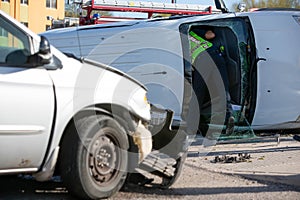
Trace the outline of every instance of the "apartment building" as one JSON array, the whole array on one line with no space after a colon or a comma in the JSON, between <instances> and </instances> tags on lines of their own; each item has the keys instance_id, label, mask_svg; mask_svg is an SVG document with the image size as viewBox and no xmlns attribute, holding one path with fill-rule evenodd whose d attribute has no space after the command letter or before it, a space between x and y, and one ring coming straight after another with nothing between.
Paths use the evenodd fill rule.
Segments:
<instances>
[{"instance_id":1,"label":"apartment building","mask_svg":"<svg viewBox=\"0 0 300 200\"><path fill-rule=\"evenodd\" d=\"M7 13L28 27L33 31L39 33L45 31L51 27L52 20L60 19L64 19L65 0L1 0L0 5L0 9Z\"/></svg>"}]
</instances>

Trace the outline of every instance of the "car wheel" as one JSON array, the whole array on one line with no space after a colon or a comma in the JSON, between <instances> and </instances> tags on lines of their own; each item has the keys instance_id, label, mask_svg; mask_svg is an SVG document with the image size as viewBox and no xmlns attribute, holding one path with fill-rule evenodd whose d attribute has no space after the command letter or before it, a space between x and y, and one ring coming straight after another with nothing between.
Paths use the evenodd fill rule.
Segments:
<instances>
[{"instance_id":1,"label":"car wheel","mask_svg":"<svg viewBox=\"0 0 300 200\"><path fill-rule=\"evenodd\" d=\"M77 125L73 129L69 130L62 142L62 146L60 158L60 170L62 178L71 194L73 194L82 199L96 199L109 197L118 192L124 183L127 174L128 156L127 151L129 147L128 139L125 131L116 120L108 116L102 115L97 115L84 118L78 121Z\"/></svg>"}]
</instances>

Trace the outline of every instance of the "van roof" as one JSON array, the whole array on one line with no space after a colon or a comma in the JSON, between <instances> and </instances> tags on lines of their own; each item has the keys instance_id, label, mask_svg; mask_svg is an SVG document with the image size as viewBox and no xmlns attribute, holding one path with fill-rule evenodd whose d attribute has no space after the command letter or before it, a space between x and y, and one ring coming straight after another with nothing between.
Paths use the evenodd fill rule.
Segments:
<instances>
[{"instance_id":1,"label":"van roof","mask_svg":"<svg viewBox=\"0 0 300 200\"><path fill-rule=\"evenodd\" d=\"M234 17L241 16L251 16L260 15L258 16L267 15L277 15L281 14L286 15L290 15L299 14L300 10L298 9L293 9L287 8L289 9L275 8L266 8L251 12L230 13L226 13L206 15L190 15L174 16L167 18L148 19L140 20L134 20L118 22L102 24L91 25L87 25L75 27L71 27L51 30L47 31L48 34L55 33L60 33L73 31L80 30L78 31L85 30L100 29L113 28L124 27L124 28L133 26L137 25L147 27L156 26L156 23L159 23L159 26L166 26L175 27L183 23L196 21L203 20L210 20L217 19Z\"/></svg>"},{"instance_id":2,"label":"van roof","mask_svg":"<svg viewBox=\"0 0 300 200\"><path fill-rule=\"evenodd\" d=\"M300 11L300 9L292 8L261 8L259 9L255 10L257 11Z\"/></svg>"}]
</instances>

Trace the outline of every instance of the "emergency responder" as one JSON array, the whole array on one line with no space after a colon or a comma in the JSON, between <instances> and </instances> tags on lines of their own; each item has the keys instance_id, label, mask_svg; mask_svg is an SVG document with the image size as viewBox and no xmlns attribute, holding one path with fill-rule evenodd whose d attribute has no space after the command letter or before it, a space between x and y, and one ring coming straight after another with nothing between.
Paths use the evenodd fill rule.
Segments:
<instances>
[{"instance_id":1,"label":"emergency responder","mask_svg":"<svg viewBox=\"0 0 300 200\"><path fill-rule=\"evenodd\" d=\"M225 134L228 135L232 134L234 129L234 120L229 89L229 81L226 66L226 62L223 54L224 46L217 44L214 40L216 36L212 29L210 28L205 30L204 36L205 40L197 34L196 35L196 31L189 31L189 39L191 51L192 63L194 71L193 74L193 79L195 82L193 85L194 91L195 91L200 109L208 95L208 84L217 84L218 79L218 75L220 74L222 78L224 86L225 92L226 102L226 109L225 118L226 130ZM224 88L219 85L214 86L216 87L209 87L214 89L218 94L220 96L224 91L220 91ZM217 67L218 70L218 74L212 70L214 69L213 65ZM207 132L208 125L206 129Z\"/></svg>"}]
</instances>

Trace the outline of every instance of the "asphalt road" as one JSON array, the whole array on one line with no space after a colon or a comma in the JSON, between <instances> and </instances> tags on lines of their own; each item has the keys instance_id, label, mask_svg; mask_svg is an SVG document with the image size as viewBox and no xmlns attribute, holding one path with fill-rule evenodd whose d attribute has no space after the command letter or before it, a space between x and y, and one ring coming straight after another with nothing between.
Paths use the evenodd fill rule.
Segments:
<instances>
[{"instance_id":1,"label":"asphalt road","mask_svg":"<svg viewBox=\"0 0 300 200\"><path fill-rule=\"evenodd\" d=\"M169 189L165 190L151 186L145 187L130 187L118 193L110 199L184 199L204 199L220 200L228 199L232 200L237 199L249 200L256 199L262 199L279 200L283 199L300 200L300 188L294 185L289 185L274 181L269 181L257 179L255 175L248 174L246 177L242 174L228 173L223 173L219 170L216 171L213 164L209 164L212 157L208 156L197 157L195 153L191 153L187 159L183 168L182 174L175 184ZM15 176L2 176L0 179L0 200L12 199L15 200L37 200L35 199L55 200L59 199L66 200L75 199L69 195L64 185L60 182L53 181L44 183L39 183L27 178L26 179ZM300 155L300 150L296 148L295 155ZM220 147L222 151L227 148ZM255 160L252 161L249 165L253 164ZM282 153L282 147L279 152ZM223 165L219 164L219 168Z\"/></svg>"},{"instance_id":2,"label":"asphalt road","mask_svg":"<svg viewBox=\"0 0 300 200\"><path fill-rule=\"evenodd\" d=\"M201 169L200 167L196 166L193 160L188 160L185 166L182 174L178 181L170 189L164 190L157 188L146 188L140 187L130 188L125 191L121 191L111 199L193 199L210 199L214 200L221 199L245 199L268 199L272 200L291 199L295 200L300 199L300 189L291 186L269 182L258 182L255 180L246 179L235 175L226 175ZM1 188L0 193L0 199L6 200L35 200L40 199L51 200L55 200L59 199L64 200L70 200L74 198L68 194L64 186L60 183L51 182L49 183L38 183L34 181L21 179L14 176L7 176L0 179Z\"/></svg>"}]
</instances>

